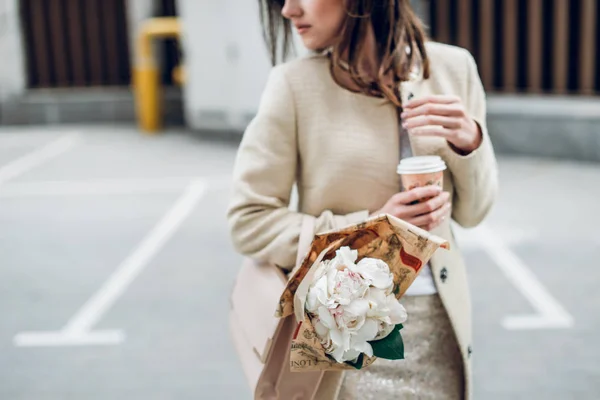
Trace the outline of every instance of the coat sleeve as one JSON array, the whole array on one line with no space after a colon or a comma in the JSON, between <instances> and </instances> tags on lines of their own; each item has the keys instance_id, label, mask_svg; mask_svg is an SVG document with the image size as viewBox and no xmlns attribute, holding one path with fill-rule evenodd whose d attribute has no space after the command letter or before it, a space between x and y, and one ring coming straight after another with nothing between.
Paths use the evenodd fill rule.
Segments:
<instances>
[{"instance_id":1,"label":"coat sleeve","mask_svg":"<svg viewBox=\"0 0 600 400\"><path fill-rule=\"evenodd\" d=\"M298 175L297 118L292 90L286 77L283 65L274 68L270 74L257 114L244 133L237 155L234 168L232 194L227 213L228 223L233 244L240 253L258 260L273 263L285 269L292 269L295 263L302 224L303 214L290 210L289 206L292 188ZM316 233L346 226L368 218L369 212L365 210L346 215L336 215L327 210L317 216L310 216Z\"/></svg>"},{"instance_id":2,"label":"coat sleeve","mask_svg":"<svg viewBox=\"0 0 600 400\"><path fill-rule=\"evenodd\" d=\"M464 227L473 227L479 224L488 213L494 202L497 193L498 183L498 173L496 160L487 127L486 118L486 101L484 89L478 73L475 61L469 52L465 50L465 61L468 78L463 99L466 110L480 127L483 137L480 147L466 156L460 155L449 147L446 150L447 154L445 158L451 173L454 185L453 207L452 218L460 225Z\"/></svg>"}]
</instances>

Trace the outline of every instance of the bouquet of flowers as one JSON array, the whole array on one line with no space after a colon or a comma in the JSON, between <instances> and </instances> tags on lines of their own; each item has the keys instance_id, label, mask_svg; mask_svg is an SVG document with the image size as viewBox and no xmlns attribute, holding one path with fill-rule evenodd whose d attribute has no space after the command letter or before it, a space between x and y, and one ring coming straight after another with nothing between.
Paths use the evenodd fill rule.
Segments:
<instances>
[{"instance_id":1,"label":"bouquet of flowers","mask_svg":"<svg viewBox=\"0 0 600 400\"><path fill-rule=\"evenodd\" d=\"M406 311L393 294L394 285L393 276L387 264L381 260L374 258L363 258L357 263L358 252L346 246L339 249L333 259L320 262L307 295L306 309L325 352L339 363L348 362L358 365L361 354L390 359L403 359L403 343L399 331L407 318Z\"/></svg>"},{"instance_id":2,"label":"bouquet of flowers","mask_svg":"<svg viewBox=\"0 0 600 400\"><path fill-rule=\"evenodd\" d=\"M384 215L357 225L315 236L308 254L301 265L294 273L282 295L277 313L280 318L295 315L298 325L292 341L290 361L292 371L358 369L368 366L378 358L398 360L404 358L404 347L400 331L407 318L406 310L398 301L417 276L421 268L439 247L448 247L447 242L392 216Z\"/></svg>"}]
</instances>

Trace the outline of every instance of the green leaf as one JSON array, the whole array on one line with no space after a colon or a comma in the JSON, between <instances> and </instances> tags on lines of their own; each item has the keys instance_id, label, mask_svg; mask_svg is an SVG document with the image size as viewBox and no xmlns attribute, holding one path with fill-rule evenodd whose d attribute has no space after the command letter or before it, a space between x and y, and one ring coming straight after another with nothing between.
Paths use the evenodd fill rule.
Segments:
<instances>
[{"instance_id":1,"label":"green leaf","mask_svg":"<svg viewBox=\"0 0 600 400\"><path fill-rule=\"evenodd\" d=\"M358 357L356 361L357 362L353 362L347 361L348 364L352 366L356 369L359 370L362 368L364 359L364 353L361 353Z\"/></svg>"},{"instance_id":2,"label":"green leaf","mask_svg":"<svg viewBox=\"0 0 600 400\"><path fill-rule=\"evenodd\" d=\"M390 334L383 339L369 342L372 345L374 356L385 359L394 360L404 359L404 346L402 337L399 331L403 328L403 324L398 324Z\"/></svg>"}]
</instances>

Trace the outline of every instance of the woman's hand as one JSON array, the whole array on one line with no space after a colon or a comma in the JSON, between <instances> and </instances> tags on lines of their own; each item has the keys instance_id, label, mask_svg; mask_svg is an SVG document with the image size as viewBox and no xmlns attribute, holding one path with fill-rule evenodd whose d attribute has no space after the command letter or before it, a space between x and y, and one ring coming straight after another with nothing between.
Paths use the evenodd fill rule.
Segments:
<instances>
[{"instance_id":1,"label":"woman's hand","mask_svg":"<svg viewBox=\"0 0 600 400\"><path fill-rule=\"evenodd\" d=\"M407 103L401 116L403 125L412 135L421 136L436 136L444 138L457 153L464 155L468 154L477 149L482 141L482 134L478 124L469 116L458 97L442 95L432 95L418 99L412 100Z\"/></svg>"},{"instance_id":2,"label":"woman's hand","mask_svg":"<svg viewBox=\"0 0 600 400\"><path fill-rule=\"evenodd\" d=\"M451 208L449 192L442 192L441 188L434 186L426 186L417 188L407 191L398 193L391 197L381 209L374 213L374 215L383 214L390 214L407 222L429 231L440 225L450 214ZM414 203L423 199L429 200L414 204Z\"/></svg>"}]
</instances>

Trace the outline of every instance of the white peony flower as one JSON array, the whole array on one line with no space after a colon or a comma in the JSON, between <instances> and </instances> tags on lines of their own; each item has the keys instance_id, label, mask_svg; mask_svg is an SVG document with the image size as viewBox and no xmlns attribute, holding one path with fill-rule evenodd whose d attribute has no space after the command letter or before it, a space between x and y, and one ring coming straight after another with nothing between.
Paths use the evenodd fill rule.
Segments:
<instances>
[{"instance_id":1,"label":"white peony flower","mask_svg":"<svg viewBox=\"0 0 600 400\"><path fill-rule=\"evenodd\" d=\"M405 321L407 317L406 311L392 293L394 285L393 277L387 264L383 261L366 257L357 264L358 252L347 247L342 247L336 252L336 256L331 260L321 262L316 271L306 299L306 309L311 315L316 333L327 354L333 357L337 362L354 361L362 354L373 356L373 349L369 341L382 339L391 333L396 325Z\"/></svg>"}]
</instances>

